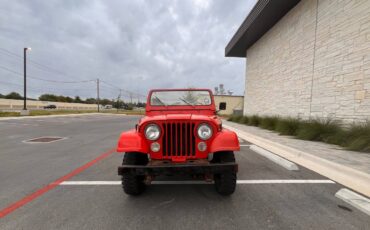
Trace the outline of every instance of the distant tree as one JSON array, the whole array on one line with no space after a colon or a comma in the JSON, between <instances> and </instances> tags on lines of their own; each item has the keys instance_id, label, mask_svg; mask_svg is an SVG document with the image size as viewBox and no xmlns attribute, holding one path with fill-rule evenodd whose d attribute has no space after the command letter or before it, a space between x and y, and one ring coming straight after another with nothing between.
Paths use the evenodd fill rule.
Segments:
<instances>
[{"instance_id":1,"label":"distant tree","mask_svg":"<svg viewBox=\"0 0 370 230\"><path fill-rule=\"evenodd\" d=\"M105 105L111 105L112 103L112 101L108 99L101 99L100 102L100 104Z\"/></svg>"},{"instance_id":2,"label":"distant tree","mask_svg":"<svg viewBox=\"0 0 370 230\"><path fill-rule=\"evenodd\" d=\"M5 95L1 94L0 93L0 98L5 98Z\"/></svg>"},{"instance_id":3,"label":"distant tree","mask_svg":"<svg viewBox=\"0 0 370 230\"><path fill-rule=\"evenodd\" d=\"M191 104L196 104L197 100L196 96L195 96L193 91L186 91L184 95L182 97L183 100Z\"/></svg>"},{"instance_id":4,"label":"distant tree","mask_svg":"<svg viewBox=\"0 0 370 230\"><path fill-rule=\"evenodd\" d=\"M139 102L135 105L138 107L145 107L146 105L146 103L140 102Z\"/></svg>"},{"instance_id":5,"label":"distant tree","mask_svg":"<svg viewBox=\"0 0 370 230\"><path fill-rule=\"evenodd\" d=\"M115 102L114 100L113 107L116 108L124 108L125 103L121 100L116 100Z\"/></svg>"},{"instance_id":6,"label":"distant tree","mask_svg":"<svg viewBox=\"0 0 370 230\"><path fill-rule=\"evenodd\" d=\"M74 101L76 103L82 103L82 101L80 97L79 96L75 96Z\"/></svg>"},{"instance_id":7,"label":"distant tree","mask_svg":"<svg viewBox=\"0 0 370 230\"><path fill-rule=\"evenodd\" d=\"M129 104L125 104L124 107L126 110L133 110L134 107L132 103L127 103Z\"/></svg>"},{"instance_id":8,"label":"distant tree","mask_svg":"<svg viewBox=\"0 0 370 230\"><path fill-rule=\"evenodd\" d=\"M69 103L72 103L73 102L73 98L72 98L68 96L66 98L65 96L65 101Z\"/></svg>"},{"instance_id":9,"label":"distant tree","mask_svg":"<svg viewBox=\"0 0 370 230\"><path fill-rule=\"evenodd\" d=\"M6 97L3 98L10 99L19 99L17 100L22 99L24 98L19 94L20 93L15 92L12 92L10 93L4 96Z\"/></svg>"},{"instance_id":10,"label":"distant tree","mask_svg":"<svg viewBox=\"0 0 370 230\"><path fill-rule=\"evenodd\" d=\"M96 102L97 102L95 98L87 98L86 101L87 104L96 104Z\"/></svg>"},{"instance_id":11,"label":"distant tree","mask_svg":"<svg viewBox=\"0 0 370 230\"><path fill-rule=\"evenodd\" d=\"M59 97L53 94L43 94L39 96L39 100L42 101L58 101L57 98Z\"/></svg>"}]
</instances>

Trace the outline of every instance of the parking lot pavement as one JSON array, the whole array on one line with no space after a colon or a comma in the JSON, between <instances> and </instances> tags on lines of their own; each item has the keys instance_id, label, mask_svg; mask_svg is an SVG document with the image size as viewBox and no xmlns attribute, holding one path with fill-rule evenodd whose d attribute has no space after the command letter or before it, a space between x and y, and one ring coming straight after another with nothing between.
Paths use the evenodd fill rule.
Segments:
<instances>
[{"instance_id":1,"label":"parking lot pavement","mask_svg":"<svg viewBox=\"0 0 370 230\"><path fill-rule=\"evenodd\" d=\"M290 171L250 150L248 144L243 141L241 151L235 154L239 164L238 183L236 192L231 197L222 197L215 192L212 184L182 184L150 185L142 196L130 197L123 193L117 174L117 167L122 161L122 154L113 153L104 158L72 177L68 178L67 182L83 182L79 185L59 185L13 211L0 220L0 229L367 229L370 223L368 216L338 199L333 195L344 186L330 182L325 178L300 166L298 171ZM107 116L101 117L97 115L88 119L74 118L63 118L60 122L44 119L35 123L40 125L30 127L22 133L22 124L29 122L28 120L17 121L20 125L7 124L0 121L0 146L5 146L0 153L0 210L48 184L113 148L121 131L132 127L138 117L125 116L125 117ZM67 139L47 144L25 144L22 140L44 135L51 135L56 136L67 136ZM85 185L88 181L110 182L104 185ZM174 177L163 178L172 182ZM317 183L306 183L314 179Z\"/></svg>"}]
</instances>

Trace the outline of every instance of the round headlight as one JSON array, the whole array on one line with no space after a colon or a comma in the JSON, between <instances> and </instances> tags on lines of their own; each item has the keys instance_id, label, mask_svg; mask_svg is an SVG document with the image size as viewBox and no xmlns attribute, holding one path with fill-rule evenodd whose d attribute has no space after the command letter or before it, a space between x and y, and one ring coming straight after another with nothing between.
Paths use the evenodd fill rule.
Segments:
<instances>
[{"instance_id":1,"label":"round headlight","mask_svg":"<svg viewBox=\"0 0 370 230\"><path fill-rule=\"evenodd\" d=\"M158 142L154 142L150 145L151 151L156 152L158 152L160 149L160 144Z\"/></svg>"},{"instance_id":2,"label":"round headlight","mask_svg":"<svg viewBox=\"0 0 370 230\"><path fill-rule=\"evenodd\" d=\"M153 140L151 141L157 140L160 136L160 127L159 129L158 125L154 124L149 124L151 125L146 126L145 131L145 137L149 140Z\"/></svg>"},{"instance_id":3,"label":"round headlight","mask_svg":"<svg viewBox=\"0 0 370 230\"><path fill-rule=\"evenodd\" d=\"M202 124L198 126L198 128L197 133L199 138L203 140L208 140L212 135L212 129L209 125L205 124Z\"/></svg>"}]
</instances>

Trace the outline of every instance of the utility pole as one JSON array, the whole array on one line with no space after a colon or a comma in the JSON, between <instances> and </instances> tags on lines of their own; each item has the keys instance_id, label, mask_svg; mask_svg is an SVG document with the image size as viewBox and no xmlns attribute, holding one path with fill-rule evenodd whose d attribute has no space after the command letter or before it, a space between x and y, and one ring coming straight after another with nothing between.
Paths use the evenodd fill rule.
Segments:
<instances>
[{"instance_id":1,"label":"utility pole","mask_svg":"<svg viewBox=\"0 0 370 230\"><path fill-rule=\"evenodd\" d=\"M117 98L117 113L119 110L120 105L119 100L121 96L121 91L122 91L120 88L120 92Z\"/></svg>"},{"instance_id":2,"label":"utility pole","mask_svg":"<svg viewBox=\"0 0 370 230\"><path fill-rule=\"evenodd\" d=\"M131 92L130 93L130 100L131 106L133 103L133 96Z\"/></svg>"},{"instance_id":3,"label":"utility pole","mask_svg":"<svg viewBox=\"0 0 370 230\"><path fill-rule=\"evenodd\" d=\"M99 101L100 100L99 95L99 77L97 80L97 100L98 112L100 112L100 108Z\"/></svg>"},{"instance_id":4,"label":"utility pole","mask_svg":"<svg viewBox=\"0 0 370 230\"><path fill-rule=\"evenodd\" d=\"M27 97L27 87L26 83L27 85L26 77L27 73L26 75L26 54L27 50L31 50L31 48L24 48L24 90L23 101L24 99L23 108L23 115L28 115L27 108L27 101L26 103Z\"/></svg>"}]
</instances>

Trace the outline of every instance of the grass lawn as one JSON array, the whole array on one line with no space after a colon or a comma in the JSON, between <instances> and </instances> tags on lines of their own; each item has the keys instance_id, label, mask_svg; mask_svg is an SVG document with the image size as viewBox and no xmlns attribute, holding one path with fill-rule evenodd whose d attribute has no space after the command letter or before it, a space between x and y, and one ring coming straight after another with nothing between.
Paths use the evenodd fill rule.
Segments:
<instances>
[{"instance_id":1,"label":"grass lawn","mask_svg":"<svg viewBox=\"0 0 370 230\"><path fill-rule=\"evenodd\" d=\"M11 117L20 116L19 112L0 112L0 117Z\"/></svg>"},{"instance_id":2,"label":"grass lawn","mask_svg":"<svg viewBox=\"0 0 370 230\"><path fill-rule=\"evenodd\" d=\"M54 115L73 114L92 113L97 113L97 111L95 110L31 110L30 112L30 116ZM119 110L117 113L117 110L104 110L100 112L103 113L119 114L136 115L144 115L145 111L127 110ZM15 117L20 116L20 112L0 112L0 117Z\"/></svg>"},{"instance_id":3,"label":"grass lawn","mask_svg":"<svg viewBox=\"0 0 370 230\"><path fill-rule=\"evenodd\" d=\"M94 113L97 111L91 110L31 110L30 112L30 116L48 115L56 115L69 114L73 114L90 113Z\"/></svg>"}]
</instances>

